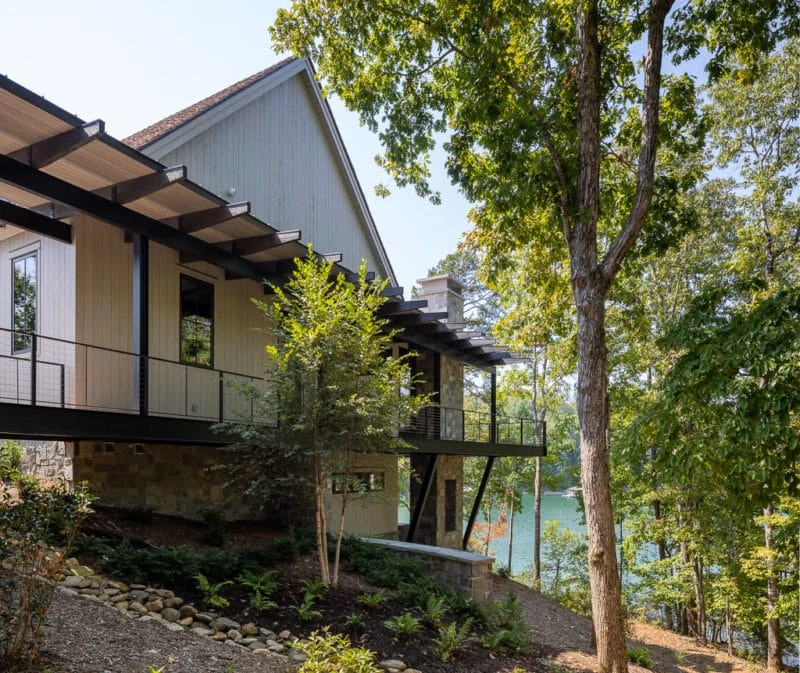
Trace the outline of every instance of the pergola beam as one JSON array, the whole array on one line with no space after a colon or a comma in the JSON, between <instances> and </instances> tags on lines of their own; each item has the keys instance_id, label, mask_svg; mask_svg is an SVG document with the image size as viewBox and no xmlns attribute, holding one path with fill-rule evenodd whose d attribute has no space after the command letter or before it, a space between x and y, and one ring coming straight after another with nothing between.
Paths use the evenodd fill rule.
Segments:
<instances>
[{"instance_id":1,"label":"pergola beam","mask_svg":"<svg viewBox=\"0 0 800 673\"><path fill-rule=\"evenodd\" d=\"M327 262L334 264L340 264L343 258L343 254L340 252L334 253L322 254L321 257L323 259Z\"/></svg>"},{"instance_id":2,"label":"pergola beam","mask_svg":"<svg viewBox=\"0 0 800 673\"><path fill-rule=\"evenodd\" d=\"M91 216L131 232L144 234L153 241L203 259L241 277L245 277L260 282L263 275L255 264L232 254L216 246L177 230L147 216L110 201L81 188L8 157L0 154L0 179L51 200L63 203Z\"/></svg>"},{"instance_id":3,"label":"pergola beam","mask_svg":"<svg viewBox=\"0 0 800 673\"><path fill-rule=\"evenodd\" d=\"M419 312L421 313L401 314L395 315L390 318L391 324L400 327L410 327L440 320L448 318L448 312L431 312L427 313Z\"/></svg>"},{"instance_id":4,"label":"pergola beam","mask_svg":"<svg viewBox=\"0 0 800 673\"><path fill-rule=\"evenodd\" d=\"M55 162L105 134L105 123L101 120L95 120L34 143L6 155L10 158L34 168L40 168Z\"/></svg>"},{"instance_id":5,"label":"pergola beam","mask_svg":"<svg viewBox=\"0 0 800 673\"><path fill-rule=\"evenodd\" d=\"M210 208L162 219L161 223L171 227L177 227L182 233L191 234L227 221L250 213L250 202L245 201Z\"/></svg>"},{"instance_id":6,"label":"pergola beam","mask_svg":"<svg viewBox=\"0 0 800 673\"><path fill-rule=\"evenodd\" d=\"M187 179L187 166L177 166L151 173L97 189L91 192L118 204L124 204L143 198ZM54 202L50 202L33 208L30 210L56 219L60 219L73 216L79 212L75 208Z\"/></svg>"},{"instance_id":7,"label":"pergola beam","mask_svg":"<svg viewBox=\"0 0 800 673\"><path fill-rule=\"evenodd\" d=\"M388 298L393 297L402 297L404 293L404 288L401 286L386 286L381 292L380 296Z\"/></svg>"},{"instance_id":8,"label":"pergola beam","mask_svg":"<svg viewBox=\"0 0 800 673\"><path fill-rule=\"evenodd\" d=\"M219 244L223 247L229 247L232 253L243 256L253 254L278 247L289 243L299 241L301 237L301 230L288 230L286 231L277 231L271 234L262 235L244 238L231 241Z\"/></svg>"},{"instance_id":9,"label":"pergola beam","mask_svg":"<svg viewBox=\"0 0 800 673\"><path fill-rule=\"evenodd\" d=\"M71 225L8 202L0 200L0 219L19 227L65 243L72 243L72 229Z\"/></svg>"},{"instance_id":10,"label":"pergola beam","mask_svg":"<svg viewBox=\"0 0 800 673\"><path fill-rule=\"evenodd\" d=\"M403 313L409 313L427 307L428 303L427 300L421 299L423 300L402 301L396 302L387 302L379 309L379 313L383 316L386 316Z\"/></svg>"}]
</instances>

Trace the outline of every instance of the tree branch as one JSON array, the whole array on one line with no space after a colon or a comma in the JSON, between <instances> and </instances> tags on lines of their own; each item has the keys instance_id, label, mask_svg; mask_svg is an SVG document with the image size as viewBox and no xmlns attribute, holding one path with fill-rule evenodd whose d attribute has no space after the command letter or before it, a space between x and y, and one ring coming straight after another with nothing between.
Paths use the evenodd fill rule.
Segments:
<instances>
[{"instance_id":1,"label":"tree branch","mask_svg":"<svg viewBox=\"0 0 800 673\"><path fill-rule=\"evenodd\" d=\"M648 43L644 63L644 91L642 107L642 138L639 157L637 181L634 204L625 226L608 251L601 266L607 288L618 272L623 260L634 243L645 222L652 198L658 137L661 73L663 54L664 27L667 15L675 0L651 0L648 27Z\"/></svg>"}]
</instances>

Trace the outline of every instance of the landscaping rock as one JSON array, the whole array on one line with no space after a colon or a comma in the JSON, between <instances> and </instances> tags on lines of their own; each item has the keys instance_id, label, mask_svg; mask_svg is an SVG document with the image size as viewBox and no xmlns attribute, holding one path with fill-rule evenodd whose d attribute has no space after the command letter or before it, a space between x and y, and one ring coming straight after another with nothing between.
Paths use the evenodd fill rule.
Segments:
<instances>
[{"instance_id":1,"label":"landscaping rock","mask_svg":"<svg viewBox=\"0 0 800 673\"><path fill-rule=\"evenodd\" d=\"M198 613L197 609L190 605L186 604L180 607L180 614L181 618L185 618L189 617L194 618Z\"/></svg>"},{"instance_id":2,"label":"landscaping rock","mask_svg":"<svg viewBox=\"0 0 800 673\"><path fill-rule=\"evenodd\" d=\"M210 622L209 626L214 629L224 631L226 632L232 629L238 631L242 627L239 623L232 620L224 617L220 617Z\"/></svg>"},{"instance_id":3,"label":"landscaping rock","mask_svg":"<svg viewBox=\"0 0 800 673\"><path fill-rule=\"evenodd\" d=\"M164 620L170 623L176 623L180 617L179 611L173 608L167 607L162 610L161 614Z\"/></svg>"},{"instance_id":4,"label":"landscaping rock","mask_svg":"<svg viewBox=\"0 0 800 673\"><path fill-rule=\"evenodd\" d=\"M241 626L241 631L244 636L258 636L260 632L259 627L252 623L248 623Z\"/></svg>"},{"instance_id":5,"label":"landscaping rock","mask_svg":"<svg viewBox=\"0 0 800 673\"><path fill-rule=\"evenodd\" d=\"M393 660L389 659L380 662L376 664L377 668L384 670L391 671L404 671L408 668L405 663L399 660Z\"/></svg>"}]
</instances>

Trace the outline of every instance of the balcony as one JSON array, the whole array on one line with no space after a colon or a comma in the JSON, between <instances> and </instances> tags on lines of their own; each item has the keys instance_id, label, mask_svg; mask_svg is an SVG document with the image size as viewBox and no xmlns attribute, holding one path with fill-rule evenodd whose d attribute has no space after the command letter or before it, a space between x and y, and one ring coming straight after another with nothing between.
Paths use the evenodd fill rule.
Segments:
<instances>
[{"instance_id":1,"label":"balcony","mask_svg":"<svg viewBox=\"0 0 800 673\"><path fill-rule=\"evenodd\" d=\"M24 334L0 327L0 436L14 437L77 439L97 439L140 442L144 441L226 443L227 439L210 429L213 424L224 421L269 422L251 400L240 392L243 385L266 392L268 383L261 377L196 366L155 357L33 334ZM13 346L23 351L13 354Z\"/></svg>"},{"instance_id":2,"label":"balcony","mask_svg":"<svg viewBox=\"0 0 800 673\"><path fill-rule=\"evenodd\" d=\"M545 422L524 418L495 415L493 423L492 413L443 407L428 407L415 417L411 425L400 432L401 436L417 449L429 453L439 453L481 456L544 456L546 438Z\"/></svg>"}]
</instances>

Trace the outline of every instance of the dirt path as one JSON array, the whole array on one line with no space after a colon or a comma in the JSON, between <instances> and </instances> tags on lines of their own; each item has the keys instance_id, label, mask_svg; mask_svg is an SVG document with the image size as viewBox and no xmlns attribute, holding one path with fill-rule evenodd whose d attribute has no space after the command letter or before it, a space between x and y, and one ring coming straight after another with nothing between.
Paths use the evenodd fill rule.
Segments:
<instances>
[{"instance_id":1,"label":"dirt path","mask_svg":"<svg viewBox=\"0 0 800 673\"><path fill-rule=\"evenodd\" d=\"M591 644L591 623L589 619L576 614L549 598L521 584L508 579L496 577L493 599L503 599L510 591L518 596L522 605L523 616L530 625L533 641L554 652L553 661L567 668L580 671L597 671L596 659ZM761 673L765 668L741 658L728 656L723 650L710 647L701 647L692 639L667 631L646 623L635 622L630 625L629 649L645 647L649 650L653 663L652 671L659 673ZM646 669L631 664L631 671L645 673Z\"/></svg>"}]
</instances>

